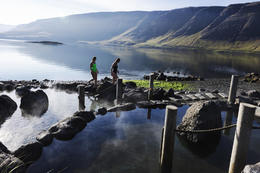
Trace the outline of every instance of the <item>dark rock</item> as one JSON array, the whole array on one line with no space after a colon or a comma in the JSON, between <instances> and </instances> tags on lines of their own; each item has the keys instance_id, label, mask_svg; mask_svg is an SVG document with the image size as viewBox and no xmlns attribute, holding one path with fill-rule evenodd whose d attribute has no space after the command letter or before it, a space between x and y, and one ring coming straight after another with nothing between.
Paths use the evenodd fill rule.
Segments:
<instances>
[{"instance_id":1,"label":"dark rock","mask_svg":"<svg viewBox=\"0 0 260 173\"><path fill-rule=\"evenodd\" d=\"M136 109L136 105L132 103L126 103L118 105L117 105L106 110L109 112L124 111L128 111Z\"/></svg>"},{"instance_id":2,"label":"dark rock","mask_svg":"<svg viewBox=\"0 0 260 173\"><path fill-rule=\"evenodd\" d=\"M167 92L165 96L166 97L174 97L175 95L174 91L171 87Z\"/></svg>"},{"instance_id":3,"label":"dark rock","mask_svg":"<svg viewBox=\"0 0 260 173\"><path fill-rule=\"evenodd\" d=\"M89 85L85 86L85 91L91 93L97 92L96 91L96 87L93 85Z\"/></svg>"},{"instance_id":4,"label":"dark rock","mask_svg":"<svg viewBox=\"0 0 260 173\"><path fill-rule=\"evenodd\" d=\"M43 82L50 82L50 80L48 79L44 79Z\"/></svg>"},{"instance_id":5,"label":"dark rock","mask_svg":"<svg viewBox=\"0 0 260 173\"><path fill-rule=\"evenodd\" d=\"M41 155L43 147L44 146L40 143L38 142L35 142L25 145L22 146L13 153L14 155L15 156L20 159L25 163L32 163L32 162L37 160Z\"/></svg>"},{"instance_id":6,"label":"dark rock","mask_svg":"<svg viewBox=\"0 0 260 173\"><path fill-rule=\"evenodd\" d=\"M40 88L42 89L46 89L50 88L46 85L42 83L41 85L40 83Z\"/></svg>"},{"instance_id":7,"label":"dark rock","mask_svg":"<svg viewBox=\"0 0 260 173\"><path fill-rule=\"evenodd\" d=\"M257 163L253 165L246 165L242 172L240 173L260 173L260 162Z\"/></svg>"},{"instance_id":8,"label":"dark rock","mask_svg":"<svg viewBox=\"0 0 260 173\"><path fill-rule=\"evenodd\" d=\"M240 95L245 96L247 96L247 93L245 91L241 91L240 94Z\"/></svg>"},{"instance_id":9,"label":"dark rock","mask_svg":"<svg viewBox=\"0 0 260 173\"><path fill-rule=\"evenodd\" d=\"M199 92L205 92L207 90L203 88L201 88L200 87Z\"/></svg>"},{"instance_id":10,"label":"dark rock","mask_svg":"<svg viewBox=\"0 0 260 173\"><path fill-rule=\"evenodd\" d=\"M0 82L0 91L4 91L5 87L4 83Z\"/></svg>"},{"instance_id":11,"label":"dark rock","mask_svg":"<svg viewBox=\"0 0 260 173\"><path fill-rule=\"evenodd\" d=\"M260 98L260 92L259 92L255 90L251 90L247 92L246 91L247 96L251 97L252 98Z\"/></svg>"},{"instance_id":12,"label":"dark rock","mask_svg":"<svg viewBox=\"0 0 260 173\"><path fill-rule=\"evenodd\" d=\"M96 90L98 100L114 101L113 100L115 99L116 95L116 85L113 85L111 82L105 81L99 85Z\"/></svg>"},{"instance_id":13,"label":"dark rock","mask_svg":"<svg viewBox=\"0 0 260 173\"><path fill-rule=\"evenodd\" d=\"M217 90L213 90L212 93L217 94L220 92Z\"/></svg>"},{"instance_id":14,"label":"dark rock","mask_svg":"<svg viewBox=\"0 0 260 173\"><path fill-rule=\"evenodd\" d=\"M178 126L178 129L183 130L205 130L209 129L218 128L222 126L221 112L219 107L217 106L215 102L209 101L205 102L197 102L192 105L187 111L181 122ZM215 135L217 136L220 134L216 133L179 133L179 135L183 137L187 140L192 143L205 143L209 142L208 139Z\"/></svg>"},{"instance_id":15,"label":"dark rock","mask_svg":"<svg viewBox=\"0 0 260 173\"><path fill-rule=\"evenodd\" d=\"M5 86L5 90L7 90L9 92L13 91L15 89L14 85L10 84L6 84Z\"/></svg>"},{"instance_id":16,"label":"dark rock","mask_svg":"<svg viewBox=\"0 0 260 173\"><path fill-rule=\"evenodd\" d=\"M65 90L77 92L77 86L83 83L75 82L60 82L62 83L58 83L54 84L54 86L56 89Z\"/></svg>"},{"instance_id":17,"label":"dark rock","mask_svg":"<svg viewBox=\"0 0 260 173\"><path fill-rule=\"evenodd\" d=\"M48 109L49 104L48 97L45 93L45 92L41 90L34 91L36 92L31 91L27 94L25 95L21 98L21 102L20 107L22 111L22 114L25 115L40 116L44 114Z\"/></svg>"},{"instance_id":18,"label":"dark rock","mask_svg":"<svg viewBox=\"0 0 260 173\"><path fill-rule=\"evenodd\" d=\"M165 95L166 91L164 89L160 88L159 89L155 89L153 92L152 99L155 100L161 100L165 99Z\"/></svg>"},{"instance_id":19,"label":"dark rock","mask_svg":"<svg viewBox=\"0 0 260 173\"><path fill-rule=\"evenodd\" d=\"M97 115L105 115L107 113L107 109L104 107L100 108L99 108L97 112Z\"/></svg>"},{"instance_id":20,"label":"dark rock","mask_svg":"<svg viewBox=\"0 0 260 173\"><path fill-rule=\"evenodd\" d=\"M94 120L95 118L94 112L90 111L77 111L79 112L75 112L73 116L80 117L82 118L88 123Z\"/></svg>"},{"instance_id":21,"label":"dark rock","mask_svg":"<svg viewBox=\"0 0 260 173\"><path fill-rule=\"evenodd\" d=\"M135 103L139 101L143 101L147 100L148 95L147 92L142 91L144 90L138 89L132 89L134 90L130 90L123 94L123 97L124 101L128 102L132 102Z\"/></svg>"},{"instance_id":22,"label":"dark rock","mask_svg":"<svg viewBox=\"0 0 260 173\"><path fill-rule=\"evenodd\" d=\"M86 121L82 118L77 116L72 116L74 117L69 117L59 122L52 126L49 130L54 136L56 139L63 140L68 140L72 139L75 135L83 129L84 129L86 125Z\"/></svg>"},{"instance_id":23,"label":"dark rock","mask_svg":"<svg viewBox=\"0 0 260 173\"><path fill-rule=\"evenodd\" d=\"M125 82L126 88L136 88L137 86L135 82L129 81L130 82Z\"/></svg>"},{"instance_id":24,"label":"dark rock","mask_svg":"<svg viewBox=\"0 0 260 173\"><path fill-rule=\"evenodd\" d=\"M0 142L0 154L2 152L9 153L10 153L10 152L6 146L1 143L3 142Z\"/></svg>"},{"instance_id":25,"label":"dark rock","mask_svg":"<svg viewBox=\"0 0 260 173\"><path fill-rule=\"evenodd\" d=\"M25 173L26 171L26 166L24 162L18 158L10 154L6 153L0 151L0 172L3 173L7 172L10 173L8 172L17 173Z\"/></svg>"},{"instance_id":26,"label":"dark rock","mask_svg":"<svg viewBox=\"0 0 260 173\"><path fill-rule=\"evenodd\" d=\"M2 123L16 111L17 107L17 105L9 96L5 95L1 95L0 98L0 124Z\"/></svg>"},{"instance_id":27,"label":"dark rock","mask_svg":"<svg viewBox=\"0 0 260 173\"><path fill-rule=\"evenodd\" d=\"M51 144L53 140L53 135L48 131L42 131L36 138L39 142L45 146L47 146Z\"/></svg>"},{"instance_id":28,"label":"dark rock","mask_svg":"<svg viewBox=\"0 0 260 173\"><path fill-rule=\"evenodd\" d=\"M165 81L167 77L167 76L163 74L165 73L160 73L156 78L156 80Z\"/></svg>"},{"instance_id":29,"label":"dark rock","mask_svg":"<svg viewBox=\"0 0 260 173\"><path fill-rule=\"evenodd\" d=\"M139 108L149 108L153 109L160 108L162 109L166 107L167 103L166 102L156 101L140 101L142 102L138 102L137 105Z\"/></svg>"},{"instance_id":30,"label":"dark rock","mask_svg":"<svg viewBox=\"0 0 260 173\"><path fill-rule=\"evenodd\" d=\"M22 97L28 94L29 94L30 90L30 87L26 86L21 86L17 87L15 92L17 96L18 95L20 97Z\"/></svg>"}]
</instances>

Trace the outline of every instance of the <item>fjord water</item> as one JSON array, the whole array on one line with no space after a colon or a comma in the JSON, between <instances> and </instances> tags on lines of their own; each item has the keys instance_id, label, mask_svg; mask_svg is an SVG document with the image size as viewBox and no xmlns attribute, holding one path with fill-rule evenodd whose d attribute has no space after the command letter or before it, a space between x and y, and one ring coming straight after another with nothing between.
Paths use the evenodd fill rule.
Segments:
<instances>
[{"instance_id":1,"label":"fjord water","mask_svg":"<svg viewBox=\"0 0 260 173\"><path fill-rule=\"evenodd\" d=\"M243 74L247 72L260 72L260 56L256 54L233 53L192 50L172 50L150 49L140 49L120 47L96 46L76 43L74 44L66 44L58 46L28 43L21 41L15 41L0 40L0 57L1 63L0 76L0 80L26 80L37 79L41 80L45 79L62 80L90 80L89 64L93 56L97 56L97 66L100 73L99 78L110 75L110 66L116 57L120 57L121 61L119 65L119 75L124 78L140 78L145 74L157 70L173 72L179 71L183 74L200 76L206 78L213 78L230 77L231 74Z\"/></svg>"},{"instance_id":2,"label":"fjord water","mask_svg":"<svg viewBox=\"0 0 260 173\"><path fill-rule=\"evenodd\" d=\"M162 50L154 49L140 49L116 47L104 47L81 44L67 44L59 46L26 43L17 41L9 41L1 40L0 45L0 58L1 62L0 75L0 80L29 80L33 79L76 80L90 80L89 63L93 55L98 57L97 66L100 72L100 78L109 75L109 68L116 56L122 59L119 66L120 76L124 78L140 78L145 74L156 70L179 71L185 74L191 74L209 78L228 77L232 74L241 74L252 71L260 73L260 59L257 55L236 53L222 53L199 51ZM87 125L86 128L69 141L54 140L52 144L44 149L41 157L29 167L28 172L87 172L91 173L102 172L109 172L118 173L125 172L132 173L144 172L159 173L159 153L161 137L161 130L163 126L165 110L157 109L151 111L151 115L147 115L148 109L137 109L133 111L117 113L109 113L104 116L99 116ZM53 124L71 115L78 110L78 101L76 93L68 93L51 89L45 90L49 100L49 110L41 116L23 116L19 108L20 100L13 92L0 94L6 94L16 101L18 108L12 116L0 125L0 141L13 151L22 145L35 140L35 136L40 132L47 129ZM182 173L201 172L223 173L227 172L235 129L231 129L229 135L222 135L220 140L216 147L209 151L205 147L199 154L176 137L174 161L174 172ZM250 143L248 163L254 163L260 160L260 152L257 148L260 144L260 136L258 130L253 130ZM179 124L188 107L184 106L178 109L177 123ZM98 108L90 99L86 97L86 110ZM223 111L221 120L225 121L225 115ZM233 124L237 119L233 117Z\"/></svg>"}]
</instances>

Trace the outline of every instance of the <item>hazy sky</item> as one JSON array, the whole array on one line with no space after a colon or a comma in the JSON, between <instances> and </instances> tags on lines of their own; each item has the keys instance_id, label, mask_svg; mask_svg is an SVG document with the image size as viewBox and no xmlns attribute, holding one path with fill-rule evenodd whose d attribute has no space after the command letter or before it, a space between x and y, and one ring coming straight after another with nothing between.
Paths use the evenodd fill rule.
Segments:
<instances>
[{"instance_id":1,"label":"hazy sky","mask_svg":"<svg viewBox=\"0 0 260 173\"><path fill-rule=\"evenodd\" d=\"M72 14L85 13L91 12L106 11L122 11L145 10L166 10L184 7L193 6L207 6L218 5L225 6L230 4L250 2L250 0L177 0L115 0L0 0L0 24L10 24L14 25L19 24L28 23L38 19L55 17L58 16L64 16Z\"/></svg>"}]
</instances>

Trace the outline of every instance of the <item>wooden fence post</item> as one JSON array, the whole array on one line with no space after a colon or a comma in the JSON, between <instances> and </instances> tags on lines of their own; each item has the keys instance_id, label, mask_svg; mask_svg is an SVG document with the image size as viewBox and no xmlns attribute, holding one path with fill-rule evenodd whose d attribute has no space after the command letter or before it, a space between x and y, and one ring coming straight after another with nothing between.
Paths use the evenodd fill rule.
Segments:
<instances>
[{"instance_id":1,"label":"wooden fence post","mask_svg":"<svg viewBox=\"0 0 260 173\"><path fill-rule=\"evenodd\" d=\"M177 112L178 108L174 106L170 105L169 104L166 108L165 116L164 129L162 139L161 149L160 156L160 164L162 173L171 173L173 157L174 153L175 134L176 124L176 120Z\"/></svg>"},{"instance_id":2,"label":"wooden fence post","mask_svg":"<svg viewBox=\"0 0 260 173\"><path fill-rule=\"evenodd\" d=\"M149 102L152 98L153 94L154 83L153 85L154 80L154 76L152 72L149 77L149 87L148 96L148 100Z\"/></svg>"},{"instance_id":3,"label":"wooden fence post","mask_svg":"<svg viewBox=\"0 0 260 173\"><path fill-rule=\"evenodd\" d=\"M237 88L239 76L237 75L232 75L230 87L228 101L229 104L233 104L234 103L236 98Z\"/></svg>"},{"instance_id":4,"label":"wooden fence post","mask_svg":"<svg viewBox=\"0 0 260 173\"><path fill-rule=\"evenodd\" d=\"M78 85L77 88L78 88L78 92L79 106L79 110L81 111L85 109L85 86L83 85Z\"/></svg>"},{"instance_id":5,"label":"wooden fence post","mask_svg":"<svg viewBox=\"0 0 260 173\"><path fill-rule=\"evenodd\" d=\"M248 151L250 138L251 134L252 124L254 119L256 107L252 105L245 103L241 103L239 107L238 117L237 121L237 125L234 139L232 151L229 168L229 173L241 173L241 172L246 164L247 155Z\"/></svg>"},{"instance_id":6,"label":"wooden fence post","mask_svg":"<svg viewBox=\"0 0 260 173\"><path fill-rule=\"evenodd\" d=\"M122 100L122 96L123 92L122 83L123 80L121 79L117 79L116 92L116 104L120 104Z\"/></svg>"}]
</instances>

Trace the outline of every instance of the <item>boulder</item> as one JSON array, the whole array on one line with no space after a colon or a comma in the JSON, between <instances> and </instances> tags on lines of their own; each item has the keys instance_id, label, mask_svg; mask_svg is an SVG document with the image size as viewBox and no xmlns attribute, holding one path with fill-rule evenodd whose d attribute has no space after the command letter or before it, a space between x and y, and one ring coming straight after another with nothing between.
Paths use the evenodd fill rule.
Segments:
<instances>
[{"instance_id":1,"label":"boulder","mask_svg":"<svg viewBox=\"0 0 260 173\"><path fill-rule=\"evenodd\" d=\"M108 81L105 81L99 85L96 90L97 95L97 99L100 100L113 101L115 99L116 95L116 85L113 85L112 83Z\"/></svg>"},{"instance_id":2,"label":"boulder","mask_svg":"<svg viewBox=\"0 0 260 173\"><path fill-rule=\"evenodd\" d=\"M41 143L37 142L32 142L34 143L30 143L26 145L21 146L20 148L13 152L14 156L20 159L25 163L32 163L32 162L37 160L41 155L43 147L43 145Z\"/></svg>"},{"instance_id":3,"label":"boulder","mask_svg":"<svg viewBox=\"0 0 260 173\"><path fill-rule=\"evenodd\" d=\"M25 173L26 171L26 166L24 162L18 158L10 154L6 153L0 151L0 172L3 173L7 172L10 173L8 172L17 173Z\"/></svg>"},{"instance_id":4,"label":"boulder","mask_svg":"<svg viewBox=\"0 0 260 173\"><path fill-rule=\"evenodd\" d=\"M94 120L95 118L94 112L90 111L77 111L79 112L75 112L73 116L76 117L80 117L88 123Z\"/></svg>"},{"instance_id":5,"label":"boulder","mask_svg":"<svg viewBox=\"0 0 260 173\"><path fill-rule=\"evenodd\" d=\"M256 90L251 90L247 92L246 91L247 96L251 97L252 98L256 98L260 99L260 92L259 92Z\"/></svg>"},{"instance_id":6,"label":"boulder","mask_svg":"<svg viewBox=\"0 0 260 173\"><path fill-rule=\"evenodd\" d=\"M39 134L36 138L39 142L45 146L47 146L51 144L53 140L53 135L48 131L43 131L40 133Z\"/></svg>"},{"instance_id":7,"label":"boulder","mask_svg":"<svg viewBox=\"0 0 260 173\"><path fill-rule=\"evenodd\" d=\"M164 89L160 88L159 89L155 89L153 92L152 99L155 100L162 100L167 98L165 98L166 92Z\"/></svg>"},{"instance_id":8,"label":"boulder","mask_svg":"<svg viewBox=\"0 0 260 173\"><path fill-rule=\"evenodd\" d=\"M46 85L42 83L40 85L41 90L42 89L47 89L50 88Z\"/></svg>"},{"instance_id":9,"label":"boulder","mask_svg":"<svg viewBox=\"0 0 260 173\"><path fill-rule=\"evenodd\" d=\"M11 84L6 84L5 86L5 90L9 92L13 91L15 88L15 86L14 85L10 83Z\"/></svg>"},{"instance_id":10,"label":"boulder","mask_svg":"<svg viewBox=\"0 0 260 173\"><path fill-rule=\"evenodd\" d=\"M100 108L99 108L97 112L97 115L105 115L107 113L107 109L104 107Z\"/></svg>"},{"instance_id":11,"label":"boulder","mask_svg":"<svg viewBox=\"0 0 260 173\"><path fill-rule=\"evenodd\" d=\"M179 124L177 128L181 130L204 130L222 127L222 123L221 114L220 108L217 106L215 102L211 101L208 101L204 102L197 102L193 104L188 109L180 124ZM189 142L198 144L201 143L208 143L211 138L215 135L217 136L221 134L219 133L179 133L179 135L189 141Z\"/></svg>"},{"instance_id":12,"label":"boulder","mask_svg":"<svg viewBox=\"0 0 260 173\"><path fill-rule=\"evenodd\" d=\"M125 104L120 104L115 106L108 109L106 110L109 112L124 111L128 111L136 109L136 105L132 103L123 103Z\"/></svg>"},{"instance_id":13,"label":"boulder","mask_svg":"<svg viewBox=\"0 0 260 173\"><path fill-rule=\"evenodd\" d=\"M31 91L27 94L25 95L21 98L21 102L20 107L22 111L22 114L25 115L40 116L44 114L48 109L49 104L48 97L45 93L45 92L41 90L36 90L38 91Z\"/></svg>"},{"instance_id":14,"label":"boulder","mask_svg":"<svg viewBox=\"0 0 260 173\"><path fill-rule=\"evenodd\" d=\"M16 101L15 103L9 96L5 95L1 95L0 98L0 124L2 123L16 111L17 107Z\"/></svg>"},{"instance_id":15,"label":"boulder","mask_svg":"<svg viewBox=\"0 0 260 173\"><path fill-rule=\"evenodd\" d=\"M74 117L69 117L53 125L49 130L50 133L53 134L56 139L63 140L69 140L73 138L77 133L84 129L86 125L86 121L82 118L77 116L72 116Z\"/></svg>"},{"instance_id":16,"label":"boulder","mask_svg":"<svg viewBox=\"0 0 260 173\"><path fill-rule=\"evenodd\" d=\"M260 162L257 163L253 165L246 165L242 172L240 173L260 173Z\"/></svg>"},{"instance_id":17,"label":"boulder","mask_svg":"<svg viewBox=\"0 0 260 173\"><path fill-rule=\"evenodd\" d=\"M17 96L22 97L30 93L30 87L26 86L21 86L17 87L15 92Z\"/></svg>"},{"instance_id":18,"label":"boulder","mask_svg":"<svg viewBox=\"0 0 260 173\"><path fill-rule=\"evenodd\" d=\"M137 86L135 82L131 81L127 82L125 82L126 88L136 88Z\"/></svg>"},{"instance_id":19,"label":"boulder","mask_svg":"<svg viewBox=\"0 0 260 173\"><path fill-rule=\"evenodd\" d=\"M77 82L61 82L59 83L54 84L54 86L56 89L63 90L72 91L77 92L77 86L83 83Z\"/></svg>"},{"instance_id":20,"label":"boulder","mask_svg":"<svg viewBox=\"0 0 260 173\"><path fill-rule=\"evenodd\" d=\"M126 91L123 95L123 98L125 102L130 102L135 103L140 101L144 101L147 100L148 95L147 92L143 91L145 90L139 89L134 89Z\"/></svg>"},{"instance_id":21,"label":"boulder","mask_svg":"<svg viewBox=\"0 0 260 173\"><path fill-rule=\"evenodd\" d=\"M165 73L161 73L155 78L156 80L165 81L167 77L166 75L163 74Z\"/></svg>"},{"instance_id":22,"label":"boulder","mask_svg":"<svg viewBox=\"0 0 260 173\"><path fill-rule=\"evenodd\" d=\"M174 91L171 87L165 94L164 92L164 97L166 98L170 97L174 97L175 95Z\"/></svg>"},{"instance_id":23,"label":"boulder","mask_svg":"<svg viewBox=\"0 0 260 173\"><path fill-rule=\"evenodd\" d=\"M5 87L4 83L0 82L0 91L4 91Z\"/></svg>"}]
</instances>

